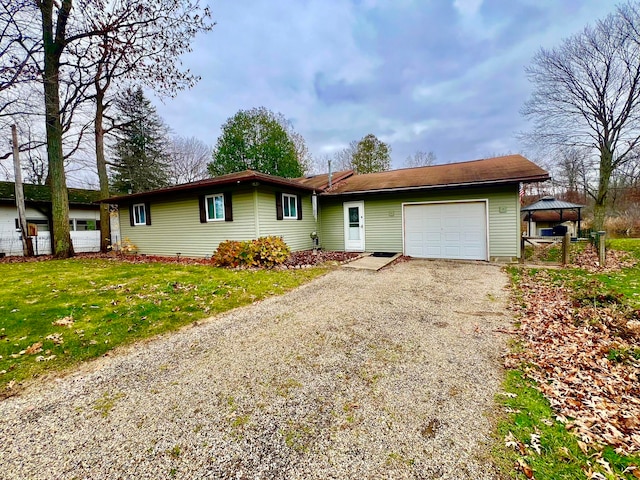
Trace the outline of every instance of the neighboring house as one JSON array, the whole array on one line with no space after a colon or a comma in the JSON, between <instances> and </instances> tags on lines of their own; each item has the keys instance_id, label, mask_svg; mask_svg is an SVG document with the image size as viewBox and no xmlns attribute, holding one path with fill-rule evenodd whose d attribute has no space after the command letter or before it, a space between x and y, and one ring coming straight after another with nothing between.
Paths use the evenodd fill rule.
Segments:
<instances>
[{"instance_id":1,"label":"neighboring house","mask_svg":"<svg viewBox=\"0 0 640 480\"><path fill-rule=\"evenodd\" d=\"M96 252L100 250L99 213L99 205L95 202L100 199L99 191L69 188L69 210L71 237L75 252ZM33 238L34 251L38 254L48 254L52 253L51 242L51 192L48 186L40 185L24 184L24 188L27 222L37 226L37 236ZM15 183L3 181L0 184L0 254L11 255L22 255L23 251L18 221L17 209L15 201Z\"/></svg>"},{"instance_id":2,"label":"neighboring house","mask_svg":"<svg viewBox=\"0 0 640 480\"><path fill-rule=\"evenodd\" d=\"M246 171L143 193L110 198L102 201L120 206L122 236L136 245L139 253L161 255L210 256L222 240L246 240L268 235L281 235L293 251L313 248L312 232L317 232L320 246L328 250L400 252L413 257L487 260L512 259L520 256L520 217L519 184L548 180L549 174L519 154L501 157L452 164L423 167L360 175L347 171L296 179L286 179L251 171Z\"/></svg>"}]
</instances>

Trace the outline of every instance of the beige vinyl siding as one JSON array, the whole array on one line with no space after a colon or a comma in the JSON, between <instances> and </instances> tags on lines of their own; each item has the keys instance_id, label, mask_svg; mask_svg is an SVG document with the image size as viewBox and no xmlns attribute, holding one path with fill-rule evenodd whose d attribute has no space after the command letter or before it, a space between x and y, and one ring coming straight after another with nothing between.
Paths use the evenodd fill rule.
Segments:
<instances>
[{"instance_id":1,"label":"beige vinyl siding","mask_svg":"<svg viewBox=\"0 0 640 480\"><path fill-rule=\"evenodd\" d=\"M332 250L344 250L344 226L342 202L360 200L364 201L365 243L367 251L403 252L402 223L402 204L418 202L468 200L488 200L489 230L489 257L517 257L519 253L519 205L517 185L485 189L478 188L422 193L373 194L336 199L326 197L321 199L321 242L324 248Z\"/></svg>"},{"instance_id":2,"label":"beige vinyl siding","mask_svg":"<svg viewBox=\"0 0 640 480\"><path fill-rule=\"evenodd\" d=\"M340 251L344 251L344 215L342 199L335 199L327 197L321 197L319 200L318 227L319 243L322 249L327 250Z\"/></svg>"},{"instance_id":3,"label":"beige vinyl siding","mask_svg":"<svg viewBox=\"0 0 640 480\"><path fill-rule=\"evenodd\" d=\"M277 190L289 194L302 195L302 220L290 219L277 220L276 213L276 200L275 198L276 190L268 190L262 189L257 192L258 220L258 236L281 236L292 251L305 250L313 248L310 234L317 229L316 221L313 216L311 194L284 190Z\"/></svg>"},{"instance_id":4,"label":"beige vinyl siding","mask_svg":"<svg viewBox=\"0 0 640 480\"><path fill-rule=\"evenodd\" d=\"M245 240L255 238L254 201L253 191L240 191L232 193L233 222L221 221L200 223L198 195L193 196L150 201L151 225L130 226L128 206L121 206L120 219L121 236L128 239L138 247L140 253L154 255L173 256L179 252L182 256L197 257L211 256L220 242L226 240ZM212 191L205 194L222 193L217 191Z\"/></svg>"}]
</instances>

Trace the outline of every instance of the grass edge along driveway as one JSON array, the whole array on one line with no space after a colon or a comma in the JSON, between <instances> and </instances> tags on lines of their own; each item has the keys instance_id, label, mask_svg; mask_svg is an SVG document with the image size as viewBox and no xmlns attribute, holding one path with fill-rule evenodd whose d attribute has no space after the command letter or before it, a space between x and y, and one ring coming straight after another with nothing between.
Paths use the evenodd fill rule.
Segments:
<instances>
[{"instance_id":1,"label":"grass edge along driveway","mask_svg":"<svg viewBox=\"0 0 640 480\"><path fill-rule=\"evenodd\" d=\"M497 421L494 460L509 478L528 479L630 479L640 478L640 455L620 455L609 445L601 445L597 448L579 441L578 437L569 432L565 423L558 421L557 412L551 408L549 402L540 392L535 382L527 377L524 372L530 365L523 365L520 369L507 369L503 394L497 395L497 403L503 406L503 414ZM600 292L609 292L625 304L637 309L640 279L640 263L634 267L615 271L590 273L582 269L568 268L552 271L554 275L565 280L573 295L586 294L585 285ZM608 242L608 247L628 253L640 259L640 239L613 239ZM514 303L520 303L520 276L517 269L510 269ZM511 348L515 353L527 347L523 339L514 338ZM536 270L536 266L524 268Z\"/></svg>"},{"instance_id":2,"label":"grass edge along driveway","mask_svg":"<svg viewBox=\"0 0 640 480\"><path fill-rule=\"evenodd\" d=\"M117 347L173 330L205 318L275 295L282 294L325 273L327 268L280 270L227 270L204 265L149 263L134 264L102 259L69 259L38 262L0 264L0 277L2 281L2 299L0 306L0 398L15 394L28 381L48 372L57 372L102 355Z\"/></svg>"}]
</instances>

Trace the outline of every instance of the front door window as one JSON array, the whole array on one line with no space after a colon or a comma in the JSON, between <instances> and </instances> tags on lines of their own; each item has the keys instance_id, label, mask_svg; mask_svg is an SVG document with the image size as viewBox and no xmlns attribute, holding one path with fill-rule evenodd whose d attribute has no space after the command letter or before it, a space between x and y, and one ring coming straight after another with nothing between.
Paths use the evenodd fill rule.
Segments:
<instances>
[{"instance_id":1,"label":"front door window","mask_svg":"<svg viewBox=\"0 0 640 480\"><path fill-rule=\"evenodd\" d=\"M349 240L360 240L360 220L359 207L348 207L349 226L348 230L349 232Z\"/></svg>"}]
</instances>

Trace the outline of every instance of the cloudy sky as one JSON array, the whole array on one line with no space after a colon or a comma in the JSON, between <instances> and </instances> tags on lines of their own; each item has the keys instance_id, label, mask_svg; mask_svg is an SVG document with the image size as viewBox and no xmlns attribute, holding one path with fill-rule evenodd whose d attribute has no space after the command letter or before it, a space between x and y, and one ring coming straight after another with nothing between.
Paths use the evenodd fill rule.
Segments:
<instances>
[{"instance_id":1,"label":"cloudy sky","mask_svg":"<svg viewBox=\"0 0 640 480\"><path fill-rule=\"evenodd\" d=\"M158 110L177 135L194 136L214 146L222 124L240 109L264 106L289 118L297 131L303 135L314 158L330 154L371 132L392 146L393 169L402 167L407 156L419 150L435 152L439 162L463 161L522 150L515 134L528 128L519 112L531 89L524 70L539 47L550 47L614 10L616 1L604 0L216 0L209 3L218 26L195 42L193 52L184 59L185 65L203 78L195 88L163 103L157 101Z\"/></svg>"}]
</instances>

